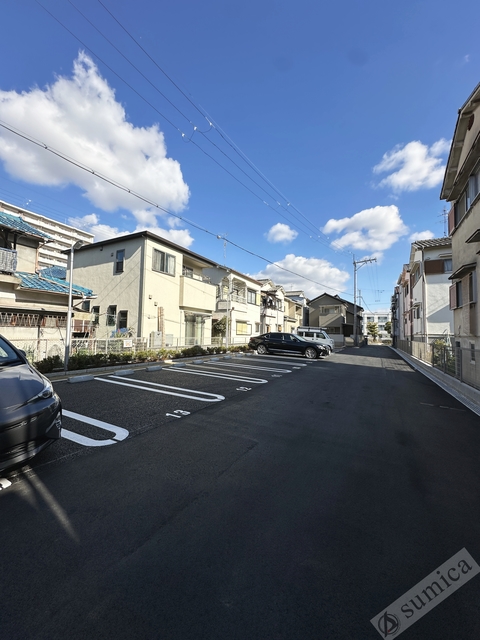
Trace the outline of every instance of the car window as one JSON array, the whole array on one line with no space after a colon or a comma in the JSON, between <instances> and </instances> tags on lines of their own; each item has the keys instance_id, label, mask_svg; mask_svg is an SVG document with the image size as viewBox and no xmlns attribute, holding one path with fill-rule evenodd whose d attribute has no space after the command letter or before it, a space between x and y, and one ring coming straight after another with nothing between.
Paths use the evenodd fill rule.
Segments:
<instances>
[{"instance_id":1,"label":"car window","mask_svg":"<svg viewBox=\"0 0 480 640\"><path fill-rule=\"evenodd\" d=\"M22 361L21 360L17 353L11 348L9 344L5 342L1 337L0 340L0 366L10 364L15 362Z\"/></svg>"}]
</instances>

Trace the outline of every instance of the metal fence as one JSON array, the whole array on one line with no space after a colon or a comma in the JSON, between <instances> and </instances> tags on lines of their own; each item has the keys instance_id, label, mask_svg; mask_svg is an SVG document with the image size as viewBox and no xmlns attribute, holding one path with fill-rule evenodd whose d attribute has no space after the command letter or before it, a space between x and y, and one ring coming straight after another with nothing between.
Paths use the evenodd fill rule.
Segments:
<instances>
[{"instance_id":1,"label":"metal fence","mask_svg":"<svg viewBox=\"0 0 480 640\"><path fill-rule=\"evenodd\" d=\"M475 349L472 345L471 349L449 346L439 339L429 344L423 342L409 341L397 341L396 347L400 350L431 365L435 368L450 376L454 377L460 381L480 390L480 351Z\"/></svg>"},{"instance_id":2,"label":"metal fence","mask_svg":"<svg viewBox=\"0 0 480 640\"><path fill-rule=\"evenodd\" d=\"M127 352L135 354L146 350L160 351L162 347L152 347L148 338L131 338L91 339L71 339L70 356L80 354L84 355L113 354ZM37 362L49 357L59 356L63 361L65 350L65 340L61 337L56 338L20 339L10 339L17 347L25 352L30 362ZM198 343L193 339L186 338L183 344L170 345L164 349L174 351L193 346ZM210 345L199 345L203 348L226 346L225 337L212 337ZM230 341L229 346L243 345L248 343L248 337L241 336Z\"/></svg>"}]
</instances>

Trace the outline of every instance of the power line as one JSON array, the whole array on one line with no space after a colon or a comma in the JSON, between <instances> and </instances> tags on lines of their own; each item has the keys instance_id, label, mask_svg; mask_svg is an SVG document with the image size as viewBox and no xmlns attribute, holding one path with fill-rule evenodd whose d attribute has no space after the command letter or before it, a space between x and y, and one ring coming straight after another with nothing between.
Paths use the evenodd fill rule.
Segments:
<instances>
[{"instance_id":1,"label":"power line","mask_svg":"<svg viewBox=\"0 0 480 640\"><path fill-rule=\"evenodd\" d=\"M84 171L120 190L148 204L153 207L162 211L201 231L218 239L222 239L233 246L272 265L281 270L318 285L322 287L336 291L345 295L345 293L329 285L319 282L281 266L277 263L268 259L237 244L223 236L215 233L159 205L153 201L116 181L108 177L59 151L58 151L5 123L0 120L0 126L11 133L37 146Z\"/></svg>"},{"instance_id":2,"label":"power line","mask_svg":"<svg viewBox=\"0 0 480 640\"><path fill-rule=\"evenodd\" d=\"M192 125L193 131L190 137L178 127L152 104L109 65L56 17L37 0L34 1L45 10L52 18L96 57L128 87L157 113L180 134L184 140L192 143L229 175L265 205L300 231L307 234L310 239L336 251L346 254L345 250L337 245L321 232L308 218L289 202L281 193L255 166L243 152L239 152L238 148L206 117L208 124L214 128L230 147L236 151L249 166L287 202L287 206L294 210L305 219L314 231L315 237L301 229L278 210L262 198L251 189L193 140L193 136L195 132L199 133L260 189L276 202L278 206L305 226L302 222L250 176L216 144L206 136L206 132L200 131L197 126L142 73L75 5L71 0L67 0L77 11L149 84ZM196 109L205 119L205 115L137 41L100 0L97 0L101 5L141 50Z\"/></svg>"}]
</instances>

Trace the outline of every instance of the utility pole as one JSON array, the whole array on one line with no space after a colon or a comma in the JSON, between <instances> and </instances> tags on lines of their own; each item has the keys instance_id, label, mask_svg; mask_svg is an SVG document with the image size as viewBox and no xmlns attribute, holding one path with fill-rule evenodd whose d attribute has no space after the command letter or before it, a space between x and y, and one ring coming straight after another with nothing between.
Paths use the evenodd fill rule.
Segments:
<instances>
[{"instance_id":1,"label":"utility pole","mask_svg":"<svg viewBox=\"0 0 480 640\"><path fill-rule=\"evenodd\" d=\"M357 319L357 273L358 269L368 263L372 263L378 260L375 258L367 258L362 260L356 261L354 256L353 262L354 270L354 346L357 347L358 345Z\"/></svg>"}]
</instances>

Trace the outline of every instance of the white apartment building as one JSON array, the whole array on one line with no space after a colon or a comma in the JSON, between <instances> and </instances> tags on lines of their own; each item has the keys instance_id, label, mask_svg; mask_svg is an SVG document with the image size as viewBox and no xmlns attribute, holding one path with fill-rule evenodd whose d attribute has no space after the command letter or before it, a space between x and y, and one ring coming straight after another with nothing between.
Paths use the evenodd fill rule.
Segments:
<instances>
[{"instance_id":1,"label":"white apartment building","mask_svg":"<svg viewBox=\"0 0 480 640\"><path fill-rule=\"evenodd\" d=\"M42 232L48 235L50 239L39 247L38 254L38 269L57 266L62 267L67 267L68 255L61 252L67 250L79 240L86 244L91 244L94 240L94 235L20 207L0 200L0 211L18 216L25 222Z\"/></svg>"},{"instance_id":2,"label":"white apartment building","mask_svg":"<svg viewBox=\"0 0 480 640\"><path fill-rule=\"evenodd\" d=\"M373 323L377 324L378 332L378 337L380 340L390 338L390 333L385 330L385 326L387 322L391 322L391 314L390 310L385 310L383 311L377 311L373 312L367 311L366 315L363 316L362 329L364 337L368 335L368 324Z\"/></svg>"}]
</instances>

